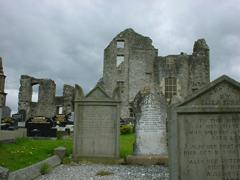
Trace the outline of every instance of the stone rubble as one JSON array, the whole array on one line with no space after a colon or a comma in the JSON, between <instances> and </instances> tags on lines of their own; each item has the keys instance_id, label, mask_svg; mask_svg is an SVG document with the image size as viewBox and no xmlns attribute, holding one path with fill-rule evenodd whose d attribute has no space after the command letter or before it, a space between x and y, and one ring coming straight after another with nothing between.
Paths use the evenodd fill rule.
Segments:
<instances>
[{"instance_id":1,"label":"stone rubble","mask_svg":"<svg viewBox=\"0 0 240 180\"><path fill-rule=\"evenodd\" d=\"M75 180L132 180L136 179L141 180L167 180L169 179L169 175L168 168L163 166L155 165L148 166L118 165L113 165L93 164L84 164L80 165L61 165L52 170L49 174L38 177L37 180L64 180L68 179ZM102 171L106 171L114 174L103 176L96 176L96 172L97 173Z\"/></svg>"}]
</instances>

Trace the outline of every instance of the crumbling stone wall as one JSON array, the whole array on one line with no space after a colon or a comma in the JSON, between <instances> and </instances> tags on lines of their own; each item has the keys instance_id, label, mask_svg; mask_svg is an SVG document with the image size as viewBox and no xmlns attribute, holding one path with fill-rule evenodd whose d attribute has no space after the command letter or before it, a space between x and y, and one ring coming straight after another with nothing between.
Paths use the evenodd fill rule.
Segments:
<instances>
[{"instance_id":1,"label":"crumbling stone wall","mask_svg":"<svg viewBox=\"0 0 240 180\"><path fill-rule=\"evenodd\" d=\"M20 81L19 98L18 111L25 111L26 113L26 119L30 118L31 117L38 116L53 117L56 112L55 103L56 84L53 80L49 79L39 79L25 75L22 75ZM32 102L32 95L33 93L32 86L36 85L39 84L39 87L38 102Z\"/></svg>"},{"instance_id":2,"label":"crumbling stone wall","mask_svg":"<svg viewBox=\"0 0 240 180\"><path fill-rule=\"evenodd\" d=\"M104 51L104 60L103 81L104 87L107 93L111 95L113 91L117 86L120 88L122 104L121 105L121 117L129 117L129 102L133 101L135 97L139 90L143 88L146 84L152 81L153 71L153 66L154 60L157 54L157 51L152 44L152 40L148 37L145 37L135 32L131 29L127 29L120 33L112 40L108 46ZM120 65L117 64L117 60L119 56L125 57L123 61ZM118 42L122 42L124 44L122 47L118 47Z\"/></svg>"},{"instance_id":3,"label":"crumbling stone wall","mask_svg":"<svg viewBox=\"0 0 240 180\"><path fill-rule=\"evenodd\" d=\"M72 101L74 97L73 96L74 93L71 86L67 85L64 85L64 96L62 97L57 97L55 96L56 92L56 85L54 81L50 79L39 79L26 75L22 75L20 80L19 99L18 107L18 111L25 114L25 120L29 119L30 117L39 116L44 116L50 118L51 118L56 115L57 111L57 106L62 106L63 108L63 112L66 112L73 111ZM33 93L32 86L36 85L39 84L38 102L32 102L32 95Z\"/></svg>"},{"instance_id":4,"label":"crumbling stone wall","mask_svg":"<svg viewBox=\"0 0 240 180\"><path fill-rule=\"evenodd\" d=\"M203 39L198 39L194 44L193 51L190 62L190 88L191 86L190 92L194 91L198 89L199 89L205 85L210 82L210 78L209 59L209 48L205 40Z\"/></svg>"},{"instance_id":5,"label":"crumbling stone wall","mask_svg":"<svg viewBox=\"0 0 240 180\"><path fill-rule=\"evenodd\" d=\"M64 114L68 114L74 111L73 103L74 97L74 89L76 89L72 86L68 85L65 84L63 88L63 112Z\"/></svg>"},{"instance_id":6,"label":"crumbling stone wall","mask_svg":"<svg viewBox=\"0 0 240 180\"><path fill-rule=\"evenodd\" d=\"M178 55L158 56L158 51L152 44L152 40L148 37L143 36L130 29L126 29L125 31L121 32L115 37L113 39L104 51L104 62L103 77L101 81L101 86L103 86L106 92L110 95L116 87L119 87L121 91L121 117L129 117L130 113L131 103L138 92L145 86L153 84L157 86L164 95L165 93L165 84L166 78L172 77L176 79L176 96L181 97L185 97L206 84L210 82L209 74L209 49L204 39L200 39L195 42L192 55L188 55L184 53ZM124 61L118 65L118 56L124 56ZM120 48L117 44L121 41Z\"/></svg>"},{"instance_id":7,"label":"crumbling stone wall","mask_svg":"<svg viewBox=\"0 0 240 180\"><path fill-rule=\"evenodd\" d=\"M188 55L182 52L180 55L170 55L163 57L156 57L155 64L155 81L159 86L162 94L165 94L165 78L170 77L175 77L177 81L177 96L184 97L190 94L194 91L201 88L205 85L210 82L209 65L209 49L204 39L200 39L195 42L192 55Z\"/></svg>"}]
</instances>

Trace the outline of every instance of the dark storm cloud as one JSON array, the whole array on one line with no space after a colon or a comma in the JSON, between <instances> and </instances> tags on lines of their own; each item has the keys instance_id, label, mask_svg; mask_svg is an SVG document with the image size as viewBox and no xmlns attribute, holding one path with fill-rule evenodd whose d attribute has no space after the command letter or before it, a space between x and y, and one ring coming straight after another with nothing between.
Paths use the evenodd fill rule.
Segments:
<instances>
[{"instance_id":1,"label":"dark storm cloud","mask_svg":"<svg viewBox=\"0 0 240 180\"><path fill-rule=\"evenodd\" d=\"M194 41L200 38L205 38L210 48L211 62L211 80L223 74L228 74L240 81L240 33L240 23L238 22L240 18L240 9L239 2L232 0L225 1L221 0L213 0L209 1L205 0L194 1L190 0L180 1L135 0L131 1L127 0L118 1L108 0L93 0L85 1L73 0L69 1L65 0L44 0L40 1L34 0L14 0L0 1L0 2L0 54L3 58L4 69L7 76L6 88L8 93L7 100L9 106L16 110L17 106L17 97L19 85L19 79L21 74L26 74L41 78L50 78L56 81L58 95L61 94L63 84L81 84L87 92L98 80L102 76L103 56L103 50L115 35L126 28L131 27L137 32L150 37L153 41L154 46L159 49L159 55L177 54L182 51L191 54Z\"/></svg>"}]
</instances>

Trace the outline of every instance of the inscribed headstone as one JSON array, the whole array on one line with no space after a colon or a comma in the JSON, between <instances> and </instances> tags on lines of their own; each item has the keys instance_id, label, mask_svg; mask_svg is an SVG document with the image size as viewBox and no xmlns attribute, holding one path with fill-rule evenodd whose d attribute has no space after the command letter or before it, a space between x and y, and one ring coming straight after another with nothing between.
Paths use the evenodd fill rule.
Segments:
<instances>
[{"instance_id":1,"label":"inscribed headstone","mask_svg":"<svg viewBox=\"0 0 240 180\"><path fill-rule=\"evenodd\" d=\"M240 84L234 80L226 76L222 76L188 98L179 104L172 108L169 123L169 151L171 180L203 180L228 180L232 179L236 180L240 179Z\"/></svg>"},{"instance_id":2,"label":"inscribed headstone","mask_svg":"<svg viewBox=\"0 0 240 180\"><path fill-rule=\"evenodd\" d=\"M134 155L167 155L166 132L166 120L167 116L166 107L166 103L164 97L159 94L153 87L147 87L138 93L134 101L135 110L136 118L135 128L136 134L136 140L134 150Z\"/></svg>"},{"instance_id":3,"label":"inscribed headstone","mask_svg":"<svg viewBox=\"0 0 240 180\"><path fill-rule=\"evenodd\" d=\"M84 97L82 89L78 86L76 86L75 95L75 109L74 132L74 159L76 160L82 157L101 157L118 158L119 156L119 109L120 101L114 99L110 97L105 93L103 89L97 86Z\"/></svg>"}]
</instances>

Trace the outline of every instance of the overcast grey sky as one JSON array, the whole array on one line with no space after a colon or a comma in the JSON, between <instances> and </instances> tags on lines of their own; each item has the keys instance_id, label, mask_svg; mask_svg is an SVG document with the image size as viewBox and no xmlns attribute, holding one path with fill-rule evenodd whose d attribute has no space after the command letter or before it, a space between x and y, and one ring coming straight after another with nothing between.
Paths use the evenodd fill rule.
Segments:
<instances>
[{"instance_id":1,"label":"overcast grey sky","mask_svg":"<svg viewBox=\"0 0 240 180\"><path fill-rule=\"evenodd\" d=\"M210 48L211 80L212 80L223 74L229 75L235 79L240 81L240 0L137 0L44 0L0 0L0 55L3 59L4 70L7 77L6 79L7 105L16 111L17 107L19 83L20 75L25 74L40 78L51 78L56 82L57 86L58 95L61 95L63 84L79 84L86 90L91 89L102 75L103 61L103 50L117 33L127 28L131 27L137 32L151 38L155 47L159 50L159 55L177 54L184 52L191 54L194 41L200 38L205 38Z\"/></svg>"}]
</instances>

